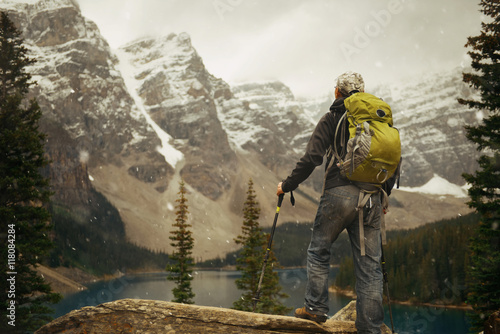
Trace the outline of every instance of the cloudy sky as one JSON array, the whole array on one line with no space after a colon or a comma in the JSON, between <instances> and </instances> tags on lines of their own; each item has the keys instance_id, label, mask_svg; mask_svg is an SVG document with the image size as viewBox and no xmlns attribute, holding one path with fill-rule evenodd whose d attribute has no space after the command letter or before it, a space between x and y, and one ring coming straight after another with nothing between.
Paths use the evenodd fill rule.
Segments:
<instances>
[{"instance_id":1,"label":"cloudy sky","mask_svg":"<svg viewBox=\"0 0 500 334\"><path fill-rule=\"evenodd\" d=\"M468 0L287 0L77 0L84 15L97 23L103 35L114 49L144 35L164 35L186 32L191 36L192 44L201 56L209 72L231 84L252 81L281 80L290 87L296 96L311 97L325 94L333 89L335 77L346 70L353 70L363 74L368 88L381 83L410 80L426 72L452 69L470 63L464 45L468 37L479 34L482 17L477 1Z\"/></svg>"}]
</instances>

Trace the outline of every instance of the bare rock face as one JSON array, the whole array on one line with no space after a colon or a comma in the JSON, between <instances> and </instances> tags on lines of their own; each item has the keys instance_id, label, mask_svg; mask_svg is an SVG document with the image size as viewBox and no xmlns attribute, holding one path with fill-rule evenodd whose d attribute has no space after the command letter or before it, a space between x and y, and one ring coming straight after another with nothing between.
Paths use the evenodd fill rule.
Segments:
<instances>
[{"instance_id":1,"label":"bare rock face","mask_svg":"<svg viewBox=\"0 0 500 334\"><path fill-rule=\"evenodd\" d=\"M340 321L332 319L321 325L311 321L285 316L266 315L221 308L189 305L161 301L132 299L124 299L91 307L85 307L79 310L73 311L55 320L36 331L35 334L46 334L65 333L69 334L86 333L164 333L172 334L189 333L245 333L252 334L275 333L356 333L353 321Z\"/></svg>"},{"instance_id":2,"label":"bare rock face","mask_svg":"<svg viewBox=\"0 0 500 334\"><path fill-rule=\"evenodd\" d=\"M87 201L90 197L92 186L88 176L88 168L86 162L88 158L85 153L81 155L76 148L77 144L60 125L53 123L43 123L42 126L47 134L47 141L45 146L46 154L52 162L44 170L44 174L50 178L53 189L57 189L52 198L57 202L66 204L69 206L78 206Z\"/></svg>"}]
</instances>

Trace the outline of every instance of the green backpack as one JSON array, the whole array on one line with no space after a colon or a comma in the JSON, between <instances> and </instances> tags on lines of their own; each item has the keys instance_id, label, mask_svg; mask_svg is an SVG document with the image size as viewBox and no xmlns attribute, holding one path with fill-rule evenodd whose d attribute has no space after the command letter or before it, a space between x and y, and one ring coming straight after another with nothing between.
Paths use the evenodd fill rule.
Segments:
<instances>
[{"instance_id":1,"label":"green backpack","mask_svg":"<svg viewBox=\"0 0 500 334\"><path fill-rule=\"evenodd\" d=\"M346 108L346 112L339 121L335 134L334 144L332 149L334 157L331 158L329 168L336 161L342 175L355 183L360 190L357 208L359 215L360 247L361 256L365 256L364 225L363 209L373 194L382 192L382 207L385 214L388 206L388 199L386 193L381 186L387 180L399 171L398 167L401 160L401 147L399 131L393 127L392 112L390 106L382 100L370 94L358 92L345 99L344 104ZM382 244L386 244L385 219L382 213L381 218L381 228ZM344 122L346 118L349 123L349 139L346 148L345 143L346 136ZM338 154L336 139L340 128L340 132L342 152Z\"/></svg>"},{"instance_id":2,"label":"green backpack","mask_svg":"<svg viewBox=\"0 0 500 334\"><path fill-rule=\"evenodd\" d=\"M396 172L401 158L401 145L399 131L393 127L392 111L387 103L373 95L366 93L358 92L345 99L344 104L347 110L339 122L335 134L335 142L339 129L345 118L349 123L349 137L347 148L342 147L343 151L339 155L336 142L333 146L333 153L336 159L342 175L355 182L380 186ZM345 142L345 134L341 134L341 147ZM345 133L345 125L340 130Z\"/></svg>"}]
</instances>

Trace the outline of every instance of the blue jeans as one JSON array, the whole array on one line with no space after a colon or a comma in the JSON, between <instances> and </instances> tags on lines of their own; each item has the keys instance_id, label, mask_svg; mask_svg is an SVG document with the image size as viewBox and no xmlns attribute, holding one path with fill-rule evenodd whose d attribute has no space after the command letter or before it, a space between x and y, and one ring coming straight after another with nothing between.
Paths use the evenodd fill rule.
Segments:
<instances>
[{"instance_id":1,"label":"blue jeans","mask_svg":"<svg viewBox=\"0 0 500 334\"><path fill-rule=\"evenodd\" d=\"M381 333L380 327L383 323L384 314L382 301L383 285L383 278L380 261L381 257L381 238L380 227L381 203L379 194L374 194L364 208L364 231L366 256L360 256L359 229L359 212L355 210L358 203L359 189L354 186L350 185L325 190L321 198L314 224L311 240L307 255L307 266L308 280L306 288L305 305L308 311L313 314L327 314L329 310L328 299L328 282L331 245L345 228L349 235L353 256L356 279L356 292L357 296L356 309L357 313L356 326L358 333Z\"/></svg>"}]
</instances>

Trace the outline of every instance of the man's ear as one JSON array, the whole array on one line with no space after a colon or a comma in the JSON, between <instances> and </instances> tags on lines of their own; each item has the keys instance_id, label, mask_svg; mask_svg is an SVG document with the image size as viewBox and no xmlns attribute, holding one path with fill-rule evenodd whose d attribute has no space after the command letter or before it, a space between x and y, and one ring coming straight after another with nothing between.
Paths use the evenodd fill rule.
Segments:
<instances>
[{"instance_id":1,"label":"man's ear","mask_svg":"<svg viewBox=\"0 0 500 334\"><path fill-rule=\"evenodd\" d=\"M339 89L337 86L335 89L335 98L337 99L343 97L343 96L339 90Z\"/></svg>"}]
</instances>

